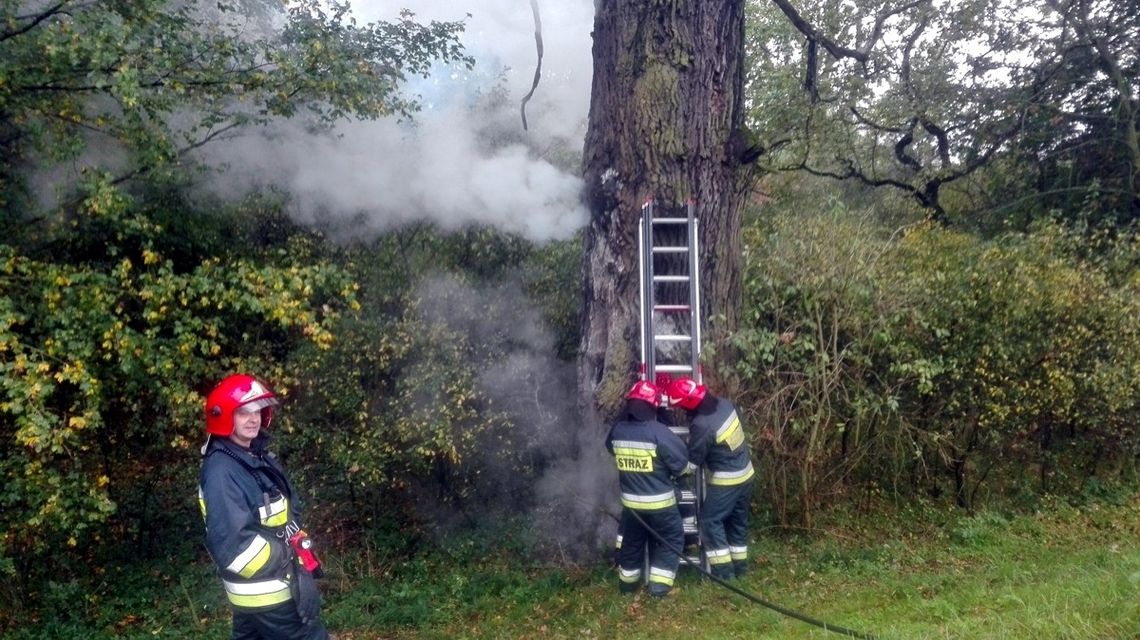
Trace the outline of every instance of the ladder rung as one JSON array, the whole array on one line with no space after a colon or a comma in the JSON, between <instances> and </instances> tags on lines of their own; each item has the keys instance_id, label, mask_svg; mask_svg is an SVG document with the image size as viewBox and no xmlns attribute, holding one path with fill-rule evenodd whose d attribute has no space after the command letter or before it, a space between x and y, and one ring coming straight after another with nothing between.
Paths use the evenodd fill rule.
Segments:
<instances>
[{"instance_id":1,"label":"ladder rung","mask_svg":"<svg viewBox=\"0 0 1140 640\"><path fill-rule=\"evenodd\" d=\"M680 312L689 311L691 307L688 305L657 305L653 307L653 311L670 312Z\"/></svg>"},{"instance_id":2,"label":"ladder rung","mask_svg":"<svg viewBox=\"0 0 1140 640\"><path fill-rule=\"evenodd\" d=\"M660 218L652 218L651 221L654 224L679 224L688 223L689 218L677 217L664 217Z\"/></svg>"},{"instance_id":3,"label":"ladder rung","mask_svg":"<svg viewBox=\"0 0 1140 640\"><path fill-rule=\"evenodd\" d=\"M686 275L682 276L670 276L654 276L653 279L654 282L688 282L690 279L690 277Z\"/></svg>"},{"instance_id":4,"label":"ladder rung","mask_svg":"<svg viewBox=\"0 0 1140 640\"><path fill-rule=\"evenodd\" d=\"M684 426L669 426L670 430L674 433L679 436L686 437L689 435L689 428ZM660 370L660 367L657 369Z\"/></svg>"},{"instance_id":5,"label":"ladder rung","mask_svg":"<svg viewBox=\"0 0 1140 640\"><path fill-rule=\"evenodd\" d=\"M686 246L666 246L664 247L654 247L653 250L654 253L687 253L690 249Z\"/></svg>"},{"instance_id":6,"label":"ladder rung","mask_svg":"<svg viewBox=\"0 0 1140 640\"><path fill-rule=\"evenodd\" d=\"M696 498L696 494L694 491L682 490L680 493L680 498L682 502L689 503L695 502Z\"/></svg>"},{"instance_id":7,"label":"ladder rung","mask_svg":"<svg viewBox=\"0 0 1140 640\"><path fill-rule=\"evenodd\" d=\"M678 365L658 364L653 368L659 372L673 373L678 372L691 372L693 368L689 365Z\"/></svg>"},{"instance_id":8,"label":"ladder rung","mask_svg":"<svg viewBox=\"0 0 1140 640\"><path fill-rule=\"evenodd\" d=\"M695 534L699 532L698 525L694 523L691 524L686 522L683 526L684 534Z\"/></svg>"},{"instance_id":9,"label":"ladder rung","mask_svg":"<svg viewBox=\"0 0 1140 640\"><path fill-rule=\"evenodd\" d=\"M654 338L656 341L669 342L681 342L690 341L693 337L686 335L675 335L672 334L668 335L655 335Z\"/></svg>"}]
</instances>

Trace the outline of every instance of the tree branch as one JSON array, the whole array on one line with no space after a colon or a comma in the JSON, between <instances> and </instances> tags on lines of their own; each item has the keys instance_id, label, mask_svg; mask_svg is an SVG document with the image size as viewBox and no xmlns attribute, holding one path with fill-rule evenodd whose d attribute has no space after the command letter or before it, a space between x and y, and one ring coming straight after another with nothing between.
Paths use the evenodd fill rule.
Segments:
<instances>
[{"instance_id":1,"label":"tree branch","mask_svg":"<svg viewBox=\"0 0 1140 640\"><path fill-rule=\"evenodd\" d=\"M946 131L925 117L921 117L921 122L922 126L929 134L935 138L938 156L943 168L951 167L951 161L949 147L950 145Z\"/></svg>"},{"instance_id":2,"label":"tree branch","mask_svg":"<svg viewBox=\"0 0 1140 640\"><path fill-rule=\"evenodd\" d=\"M917 118L912 118L909 123L904 135L898 140L894 146L894 154L899 163L912 169L916 172L921 171L922 167L921 163L907 152L907 148L914 140L914 130L917 125Z\"/></svg>"},{"instance_id":3,"label":"tree branch","mask_svg":"<svg viewBox=\"0 0 1140 640\"><path fill-rule=\"evenodd\" d=\"M0 34L0 42L19 36L30 31L44 21L61 12L64 6L68 4L71 0L62 0L55 5L46 9L40 13L33 16L27 16L17 17L16 20L23 20L27 19L31 20L28 24L10 31L6 31Z\"/></svg>"},{"instance_id":4,"label":"tree branch","mask_svg":"<svg viewBox=\"0 0 1140 640\"><path fill-rule=\"evenodd\" d=\"M876 131L890 133L902 134L907 130L903 128L884 125L880 124L871 120L867 117L863 115L855 105L849 105L848 109L856 119L857 123L864 125Z\"/></svg>"},{"instance_id":5,"label":"tree branch","mask_svg":"<svg viewBox=\"0 0 1140 640\"><path fill-rule=\"evenodd\" d=\"M804 18L789 0L771 0L780 9L798 31L806 37L809 41L818 43L824 47L835 59L850 58L866 65L871 50L882 36L883 27L886 21L892 17L923 4L927 4L930 0L914 0L899 5L892 9L886 9L876 17L871 33L867 40L856 48L846 47L827 37L817 28Z\"/></svg>"},{"instance_id":6,"label":"tree branch","mask_svg":"<svg viewBox=\"0 0 1140 640\"><path fill-rule=\"evenodd\" d=\"M535 30L534 34L536 43L537 55L537 61L531 89L522 99L520 107L523 129L527 131L526 105L532 96L540 81L543 55L542 25L537 0L530 0L531 7L535 26Z\"/></svg>"}]
</instances>

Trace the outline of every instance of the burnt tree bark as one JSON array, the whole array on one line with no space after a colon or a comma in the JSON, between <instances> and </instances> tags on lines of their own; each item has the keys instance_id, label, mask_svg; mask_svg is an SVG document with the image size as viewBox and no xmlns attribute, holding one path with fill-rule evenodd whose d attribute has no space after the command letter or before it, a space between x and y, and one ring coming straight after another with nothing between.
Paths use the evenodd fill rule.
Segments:
<instances>
[{"instance_id":1,"label":"burnt tree bark","mask_svg":"<svg viewBox=\"0 0 1140 640\"><path fill-rule=\"evenodd\" d=\"M745 160L756 156L744 141L743 112L744 0L598 0L593 33L593 89L583 158L586 198L591 218L584 237L584 307L578 365L578 390L586 434L600 434L622 406L622 398L638 374L639 361L637 224L643 202L652 197L659 211L675 210L681 216L690 198L695 201L700 223L702 299L706 345L730 334L736 326L741 288L741 210L753 166Z\"/></svg>"}]
</instances>

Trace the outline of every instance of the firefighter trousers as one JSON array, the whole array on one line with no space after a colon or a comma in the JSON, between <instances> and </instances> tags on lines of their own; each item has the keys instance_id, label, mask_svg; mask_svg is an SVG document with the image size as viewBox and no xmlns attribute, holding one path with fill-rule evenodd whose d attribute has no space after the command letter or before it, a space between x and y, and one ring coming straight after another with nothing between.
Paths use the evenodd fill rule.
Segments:
<instances>
[{"instance_id":1,"label":"firefighter trousers","mask_svg":"<svg viewBox=\"0 0 1140 640\"><path fill-rule=\"evenodd\" d=\"M248 611L234 611L233 618L232 640L328 640L329 636L319 616L309 620L307 624L302 622L294 602L289 601L272 608L254 612Z\"/></svg>"},{"instance_id":2,"label":"firefighter trousers","mask_svg":"<svg viewBox=\"0 0 1140 640\"><path fill-rule=\"evenodd\" d=\"M718 577L732 577L746 569L749 520L753 482L750 478L746 483L730 486L708 485L700 515L701 539L713 573ZM741 570L733 570L734 565Z\"/></svg>"},{"instance_id":3,"label":"firefighter trousers","mask_svg":"<svg viewBox=\"0 0 1140 640\"><path fill-rule=\"evenodd\" d=\"M649 566L648 580L651 586L658 585L656 589L666 591L673 585L680 560L677 550L681 549L684 543L684 536L681 516L677 505L658 510L634 512L627 508L623 508L620 529L622 536L622 545L618 555L619 570L623 584L635 583L640 580L645 551L648 547ZM664 542L659 541L645 526L652 529Z\"/></svg>"}]
</instances>

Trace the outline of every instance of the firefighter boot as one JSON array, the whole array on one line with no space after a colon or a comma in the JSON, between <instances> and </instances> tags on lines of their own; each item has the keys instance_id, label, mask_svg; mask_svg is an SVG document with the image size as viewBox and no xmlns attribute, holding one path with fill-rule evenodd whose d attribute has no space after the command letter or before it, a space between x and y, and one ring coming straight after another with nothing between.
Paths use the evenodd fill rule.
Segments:
<instances>
[{"instance_id":1,"label":"firefighter boot","mask_svg":"<svg viewBox=\"0 0 1140 640\"><path fill-rule=\"evenodd\" d=\"M664 597L670 592L670 587L671 586L659 583L650 583L648 587L648 592L650 596L660 598Z\"/></svg>"},{"instance_id":2,"label":"firefighter boot","mask_svg":"<svg viewBox=\"0 0 1140 640\"><path fill-rule=\"evenodd\" d=\"M736 577L742 577L747 574L748 570L748 564L746 560L734 560L732 563L733 569Z\"/></svg>"},{"instance_id":3,"label":"firefighter boot","mask_svg":"<svg viewBox=\"0 0 1140 640\"><path fill-rule=\"evenodd\" d=\"M730 580L735 578L736 574L734 571L733 564L724 564L714 565L710 566L712 575L717 578L723 580Z\"/></svg>"},{"instance_id":4,"label":"firefighter boot","mask_svg":"<svg viewBox=\"0 0 1140 640\"><path fill-rule=\"evenodd\" d=\"M640 584L639 582L629 582L619 581L619 592L625 594L634 593L638 591Z\"/></svg>"}]
</instances>

